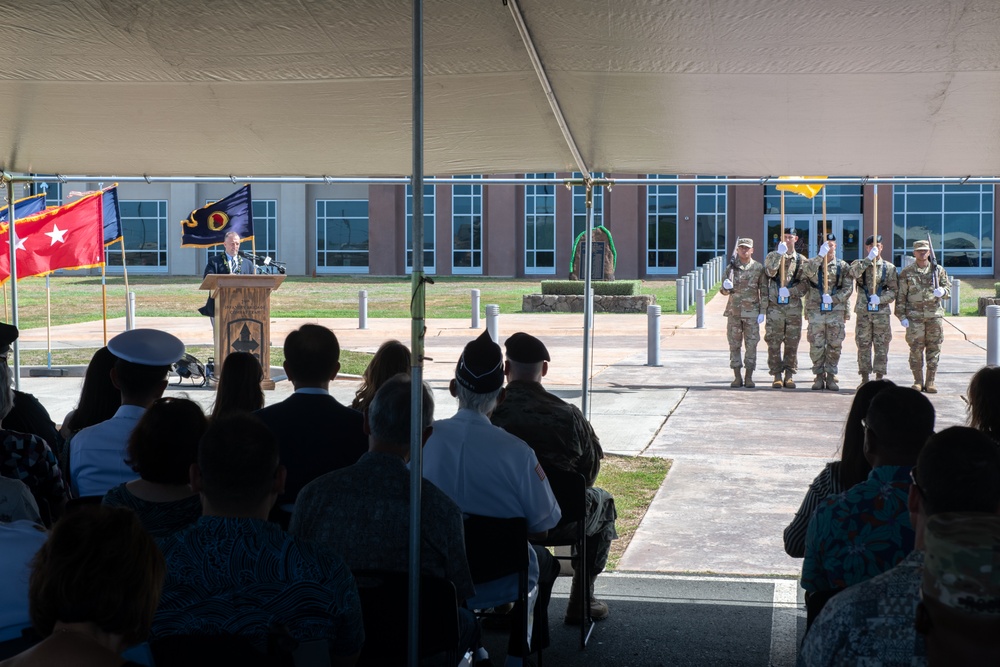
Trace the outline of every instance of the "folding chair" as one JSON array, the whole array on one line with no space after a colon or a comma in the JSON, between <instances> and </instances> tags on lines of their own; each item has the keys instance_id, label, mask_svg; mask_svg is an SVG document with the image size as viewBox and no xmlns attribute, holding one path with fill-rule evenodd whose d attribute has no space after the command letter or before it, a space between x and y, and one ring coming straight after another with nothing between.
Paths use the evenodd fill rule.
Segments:
<instances>
[{"instance_id":1,"label":"folding chair","mask_svg":"<svg viewBox=\"0 0 1000 667\"><path fill-rule=\"evenodd\" d=\"M518 630L521 642L528 647L528 653L532 652L527 640L528 634L528 583L529 563L526 519L522 518L499 518L468 514L463 524L467 558L473 582L476 586L510 575L517 575L518 579L516 599L512 600L523 611L521 615L522 625ZM485 617L492 615L481 610L476 616ZM537 649L538 657L541 666L541 649Z\"/></svg>"},{"instance_id":2,"label":"folding chair","mask_svg":"<svg viewBox=\"0 0 1000 667\"><path fill-rule=\"evenodd\" d=\"M409 589L408 574L382 570L359 570L354 571L361 603L365 634L365 643L357 664L384 667L407 664L408 652L408 629ZM460 640L457 597L453 583L443 578L422 575L420 584L419 633L418 655L422 658L447 653L448 665L458 664L457 652Z\"/></svg>"},{"instance_id":3,"label":"folding chair","mask_svg":"<svg viewBox=\"0 0 1000 667\"><path fill-rule=\"evenodd\" d=\"M587 495L586 479L579 473L550 467L544 469L554 495L560 507L562 515L559 524L549 532L549 536L541 540L533 540L535 544L546 546L575 546L577 551L577 567L585 586L589 584L589 573L587 569L587 542L586 527ZM590 602L588 595L582 594L580 600L580 649L586 648L595 623L589 613Z\"/></svg>"}]
</instances>

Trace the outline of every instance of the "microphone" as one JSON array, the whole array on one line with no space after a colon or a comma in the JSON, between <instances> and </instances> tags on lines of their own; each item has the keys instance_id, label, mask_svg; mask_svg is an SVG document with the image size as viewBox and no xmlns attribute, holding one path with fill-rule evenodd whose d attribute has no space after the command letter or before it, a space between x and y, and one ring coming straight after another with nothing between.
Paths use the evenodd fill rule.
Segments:
<instances>
[{"instance_id":1,"label":"microphone","mask_svg":"<svg viewBox=\"0 0 1000 667\"><path fill-rule=\"evenodd\" d=\"M262 264L266 265L270 263L271 259L269 256L262 256L256 255L242 251L238 251L238 255L242 258L250 260L258 264Z\"/></svg>"}]
</instances>

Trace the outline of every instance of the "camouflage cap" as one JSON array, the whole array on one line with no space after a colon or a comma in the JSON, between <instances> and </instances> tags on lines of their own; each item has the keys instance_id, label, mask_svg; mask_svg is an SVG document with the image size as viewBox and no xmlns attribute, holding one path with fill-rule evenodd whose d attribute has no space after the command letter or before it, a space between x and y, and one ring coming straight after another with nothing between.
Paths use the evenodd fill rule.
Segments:
<instances>
[{"instance_id":1,"label":"camouflage cap","mask_svg":"<svg viewBox=\"0 0 1000 667\"><path fill-rule=\"evenodd\" d=\"M752 248L754 247L754 243L752 238L742 237L737 239L737 247L742 246Z\"/></svg>"},{"instance_id":2,"label":"camouflage cap","mask_svg":"<svg viewBox=\"0 0 1000 667\"><path fill-rule=\"evenodd\" d=\"M930 250L930 245L927 240L916 240L913 244L913 250Z\"/></svg>"},{"instance_id":3,"label":"camouflage cap","mask_svg":"<svg viewBox=\"0 0 1000 667\"><path fill-rule=\"evenodd\" d=\"M974 512L962 513L938 513L930 517L925 528L925 558L921 590L923 597L932 599L944 606L970 615L1000 617L1000 514Z\"/></svg>"}]
</instances>

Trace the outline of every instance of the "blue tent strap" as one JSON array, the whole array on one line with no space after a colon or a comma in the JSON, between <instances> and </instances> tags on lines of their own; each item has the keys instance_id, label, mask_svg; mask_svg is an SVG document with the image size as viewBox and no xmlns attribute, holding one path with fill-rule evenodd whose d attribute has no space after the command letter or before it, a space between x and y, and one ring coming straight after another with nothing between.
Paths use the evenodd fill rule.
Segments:
<instances>
[{"instance_id":1,"label":"blue tent strap","mask_svg":"<svg viewBox=\"0 0 1000 667\"><path fill-rule=\"evenodd\" d=\"M595 230L600 230L604 232L608 238L613 259L616 267L617 261L617 251L614 243L612 234L608 228L602 225L600 225L593 228ZM575 257L578 245L584 237L586 231L579 234L575 239L571 254L571 259L570 272L573 272L573 261Z\"/></svg>"}]
</instances>

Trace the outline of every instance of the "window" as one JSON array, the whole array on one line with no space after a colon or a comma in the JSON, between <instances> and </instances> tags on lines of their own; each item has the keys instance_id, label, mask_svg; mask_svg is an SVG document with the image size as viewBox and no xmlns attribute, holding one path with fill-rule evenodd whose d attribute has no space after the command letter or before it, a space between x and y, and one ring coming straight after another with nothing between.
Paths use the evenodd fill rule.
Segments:
<instances>
[{"instance_id":1,"label":"window","mask_svg":"<svg viewBox=\"0 0 1000 667\"><path fill-rule=\"evenodd\" d=\"M573 241L587 229L586 188L582 186L573 186L572 190L573 210ZM593 188L593 211L595 227L605 225L603 214L604 194L604 185ZM603 173L592 173L593 178L603 178ZM581 173L575 171L572 178L581 178Z\"/></svg>"},{"instance_id":2,"label":"window","mask_svg":"<svg viewBox=\"0 0 1000 667\"><path fill-rule=\"evenodd\" d=\"M369 265L369 200L316 200L316 223L317 235L316 273L367 273Z\"/></svg>"},{"instance_id":3,"label":"window","mask_svg":"<svg viewBox=\"0 0 1000 667\"><path fill-rule=\"evenodd\" d=\"M652 183L647 186L647 260L646 271L651 274L668 274L677 272L678 245L677 236L678 227L677 220L677 185ZM647 175L647 179L676 179L676 176L662 175Z\"/></svg>"},{"instance_id":4,"label":"window","mask_svg":"<svg viewBox=\"0 0 1000 667\"><path fill-rule=\"evenodd\" d=\"M276 216L277 200L252 200L252 209L254 224L254 239L252 245L250 241L241 242L241 249L244 253L253 251L258 256L270 256L272 260L277 260L276 233ZM209 248L209 257L225 251L221 243ZM206 200L205 205L211 205L215 200Z\"/></svg>"},{"instance_id":5,"label":"window","mask_svg":"<svg viewBox=\"0 0 1000 667\"><path fill-rule=\"evenodd\" d=\"M827 214L862 214L862 185L826 185L821 191L811 199L794 193L785 193L785 214L805 214L822 216L823 208L823 190L826 190ZM765 214L780 214L781 192L777 190L775 184L767 184L765 194Z\"/></svg>"},{"instance_id":6,"label":"window","mask_svg":"<svg viewBox=\"0 0 1000 667\"><path fill-rule=\"evenodd\" d=\"M424 225L423 229L424 237L423 241L424 251L423 261L425 273L432 273L436 272L435 259L435 186L424 184L423 211ZM407 184L406 189L406 272L412 272L413 254L412 224L413 220L413 199L412 186Z\"/></svg>"},{"instance_id":7,"label":"window","mask_svg":"<svg viewBox=\"0 0 1000 667\"><path fill-rule=\"evenodd\" d=\"M482 176L456 176L455 178L471 179L469 184L454 184L452 188L452 269L454 274L481 274L483 269L482 214L482 182L475 182Z\"/></svg>"},{"instance_id":8,"label":"window","mask_svg":"<svg viewBox=\"0 0 1000 667\"><path fill-rule=\"evenodd\" d=\"M34 195L45 191L46 197L46 207L60 206L64 203L63 198L63 183L53 176L51 181L35 182L31 182L30 194ZM82 184L78 184L81 190L85 189ZM29 196L27 192L25 196Z\"/></svg>"},{"instance_id":9,"label":"window","mask_svg":"<svg viewBox=\"0 0 1000 667\"><path fill-rule=\"evenodd\" d=\"M728 256L727 229L727 185L697 185L696 190L696 207L695 211L696 223L695 235L696 253L695 264L699 266L718 256ZM700 176L697 178L713 178L709 176Z\"/></svg>"},{"instance_id":10,"label":"window","mask_svg":"<svg viewBox=\"0 0 1000 667\"><path fill-rule=\"evenodd\" d=\"M952 274L992 272L994 215L994 185L944 185L896 185L893 189L893 243L894 263L903 266L903 257L910 254L914 240L930 238L938 262Z\"/></svg>"},{"instance_id":11,"label":"window","mask_svg":"<svg viewBox=\"0 0 1000 667\"><path fill-rule=\"evenodd\" d=\"M151 273L162 273L167 271L167 200L120 200L121 222L125 251L125 260L129 269ZM113 271L112 267L121 267L123 258L119 246L112 245L107 252L107 266Z\"/></svg>"},{"instance_id":12,"label":"window","mask_svg":"<svg viewBox=\"0 0 1000 667\"><path fill-rule=\"evenodd\" d=\"M555 274L555 186L551 184L540 184L536 185L526 184L525 189L525 272L529 274ZM555 177L554 173L525 174L526 179L551 179Z\"/></svg>"}]
</instances>

